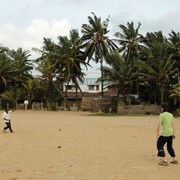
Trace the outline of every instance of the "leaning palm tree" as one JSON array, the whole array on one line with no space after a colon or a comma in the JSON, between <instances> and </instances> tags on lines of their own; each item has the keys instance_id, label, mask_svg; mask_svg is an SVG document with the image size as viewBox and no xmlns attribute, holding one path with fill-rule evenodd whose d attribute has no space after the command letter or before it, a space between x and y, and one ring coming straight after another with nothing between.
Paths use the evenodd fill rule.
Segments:
<instances>
[{"instance_id":1,"label":"leaning palm tree","mask_svg":"<svg viewBox=\"0 0 180 180\"><path fill-rule=\"evenodd\" d=\"M97 63L101 62L100 63L101 75L102 79L101 84L101 88L102 98L103 96L103 73L102 68L103 64L103 60L106 60L105 56L106 57L109 53L109 52L114 50L118 47L116 45L107 35L109 31L108 29L109 17L104 21L101 20L101 18L99 18L93 13L92 12L93 17L89 16L88 15L88 20L89 24L83 24L82 27L82 35L83 33L82 39L84 43L85 52L84 50L85 56L86 57L88 58L88 63L90 60L94 60Z\"/></svg>"}]
</instances>

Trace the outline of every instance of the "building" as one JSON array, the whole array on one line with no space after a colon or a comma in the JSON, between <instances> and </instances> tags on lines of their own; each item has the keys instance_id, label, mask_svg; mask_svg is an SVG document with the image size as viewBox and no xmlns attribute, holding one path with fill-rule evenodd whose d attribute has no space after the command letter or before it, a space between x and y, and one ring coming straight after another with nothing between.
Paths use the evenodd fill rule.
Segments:
<instances>
[{"instance_id":1,"label":"building","mask_svg":"<svg viewBox=\"0 0 180 180\"><path fill-rule=\"evenodd\" d=\"M83 82L78 82L80 87L82 91L82 92L87 93L100 93L101 89L101 83L99 82L97 82L97 80L100 76L99 73L93 72L91 73L87 73L87 75L85 77ZM76 88L74 84L71 81L67 86L66 84L64 88L67 87L68 93L73 93L73 92L75 93L76 92ZM78 91L79 92L80 92L79 88Z\"/></svg>"}]
</instances>

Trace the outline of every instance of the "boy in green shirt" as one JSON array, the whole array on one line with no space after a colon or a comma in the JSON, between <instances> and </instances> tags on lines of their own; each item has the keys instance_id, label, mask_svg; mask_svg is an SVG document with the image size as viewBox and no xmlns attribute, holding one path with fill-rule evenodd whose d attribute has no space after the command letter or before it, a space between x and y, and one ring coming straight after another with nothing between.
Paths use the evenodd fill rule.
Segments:
<instances>
[{"instance_id":1,"label":"boy in green shirt","mask_svg":"<svg viewBox=\"0 0 180 180\"><path fill-rule=\"evenodd\" d=\"M178 162L175 158L175 153L173 147L173 139L175 139L175 132L174 127L173 116L172 114L168 112L168 104L164 103L161 106L162 113L160 113L159 117L159 121L157 127L157 138L158 138L157 142L157 146L158 152L157 156L161 157L164 159L158 164L160 165L167 166L168 164L168 162L167 162L164 150L164 145L167 144L167 150L170 155L173 159L171 162L173 164L178 164Z\"/></svg>"}]
</instances>

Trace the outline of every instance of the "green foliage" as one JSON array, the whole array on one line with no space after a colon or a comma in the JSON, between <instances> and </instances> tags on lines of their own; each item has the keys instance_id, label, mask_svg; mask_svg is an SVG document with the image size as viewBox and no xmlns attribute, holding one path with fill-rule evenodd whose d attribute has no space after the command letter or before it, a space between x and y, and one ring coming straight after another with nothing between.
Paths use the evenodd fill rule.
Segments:
<instances>
[{"instance_id":1,"label":"green foliage","mask_svg":"<svg viewBox=\"0 0 180 180\"><path fill-rule=\"evenodd\" d=\"M32 100L35 99L40 101L45 100L48 102L56 102L62 99L66 102L66 93L63 92L62 84L75 83L77 93L78 88L81 92L78 82L83 80L85 74L82 67L85 67L87 71L89 66L89 61L93 60L97 63L100 63L101 77L100 79L102 88L102 96L105 86L111 89L118 89L118 97L121 93L125 98L127 94L135 93L152 103L159 103L170 98L179 98L179 87L176 85L179 84L180 60L180 34L173 31L170 32L168 37L164 36L161 31L157 32L149 32L144 36L138 33L142 23L139 23L136 28L133 22L129 22L125 25L119 24L120 31L115 33L116 40L108 37L109 30L108 28L110 17L103 21L92 12L92 16L88 16L88 23L82 25L81 31L83 36L79 35L78 30L72 29L68 36L59 36L57 44L49 38L43 38L43 45L42 49L32 48L41 55L35 60L30 60L30 52L21 48L16 50L12 50L6 47L0 46L0 93L7 99L14 103L19 100L27 97ZM34 61L38 70L41 74L38 78L32 77L32 71L34 67ZM104 60L109 66L103 66ZM17 93L21 89L21 98ZM13 88L14 92L11 90Z\"/></svg>"},{"instance_id":2,"label":"green foliage","mask_svg":"<svg viewBox=\"0 0 180 180\"><path fill-rule=\"evenodd\" d=\"M55 102L51 102L50 105L50 110L52 111L56 111L57 110L56 105L56 103Z\"/></svg>"}]
</instances>

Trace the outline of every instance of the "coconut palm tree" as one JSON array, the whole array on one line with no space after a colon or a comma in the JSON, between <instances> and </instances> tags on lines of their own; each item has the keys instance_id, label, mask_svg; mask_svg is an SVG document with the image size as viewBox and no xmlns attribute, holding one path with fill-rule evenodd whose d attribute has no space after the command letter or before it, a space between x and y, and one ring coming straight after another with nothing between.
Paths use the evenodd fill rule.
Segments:
<instances>
[{"instance_id":1,"label":"coconut palm tree","mask_svg":"<svg viewBox=\"0 0 180 180\"><path fill-rule=\"evenodd\" d=\"M9 56L14 63L13 65L14 69L14 74L15 72L14 76L17 76L17 81L20 81L21 82L28 79L32 77L31 74L33 73L31 72L33 68L32 60L31 60L28 58L32 55L30 55L30 51L26 50L21 49L23 48L19 48L16 50L12 50L9 52Z\"/></svg>"},{"instance_id":2,"label":"coconut palm tree","mask_svg":"<svg viewBox=\"0 0 180 180\"><path fill-rule=\"evenodd\" d=\"M29 102L30 107L31 105L31 103L36 94L36 92L40 89L44 89L42 88L44 87L40 86L39 81L38 79L30 79L26 80L26 81L22 83L23 88L25 93L24 94L26 95L25 100L26 98Z\"/></svg>"},{"instance_id":3,"label":"coconut palm tree","mask_svg":"<svg viewBox=\"0 0 180 180\"><path fill-rule=\"evenodd\" d=\"M161 104L164 100L165 96L164 97L164 93L168 88L169 90L169 77L173 75L177 72L177 70L174 65L173 56L171 52L170 51L170 46L166 39L163 35L161 31L159 32L151 33L147 33L147 34L144 40L145 47L143 50L143 60L140 60L136 62L136 67L138 67L139 72L135 73L138 74L143 79L153 85L152 89L148 90L151 92L152 95L153 91L156 91L156 97L160 96L160 102Z\"/></svg>"},{"instance_id":4,"label":"coconut palm tree","mask_svg":"<svg viewBox=\"0 0 180 180\"><path fill-rule=\"evenodd\" d=\"M125 26L121 24L119 25L120 31L121 32L117 32L113 35L117 38L116 41L118 42L119 46L119 52L123 54L122 55L129 64L134 64L135 60L139 58L139 52L142 46L141 43L141 34L139 34L139 29L141 25L141 23L138 23L138 27L136 29L133 22L129 23L128 21L127 26Z\"/></svg>"},{"instance_id":5,"label":"coconut palm tree","mask_svg":"<svg viewBox=\"0 0 180 180\"><path fill-rule=\"evenodd\" d=\"M58 44L56 44L49 39L44 38L44 46L42 50L41 49L42 55L39 59L38 57L36 61L39 65L37 69L42 73L43 77L48 79L49 83L55 87L59 92L62 96L66 103L66 99L65 97L62 93L57 87L54 83L55 79L63 83L72 81L80 90L81 91L77 80L78 80L82 81L84 74L82 71L82 65L87 65L83 59L83 52L80 51L80 40L79 35L77 30L71 30L70 33L70 39L66 36L59 36L58 39L59 40Z\"/></svg>"},{"instance_id":6,"label":"coconut palm tree","mask_svg":"<svg viewBox=\"0 0 180 180\"><path fill-rule=\"evenodd\" d=\"M109 17L104 21L101 20L101 18L99 18L93 13L92 12L92 17L90 16L88 16L88 24L83 24L81 29L82 33L83 34L82 39L84 43L83 47L85 48L85 52L84 50L85 55L88 59L88 63L90 60L94 60L97 63L101 62L100 63L101 75L102 79L101 84L101 88L102 98L103 96L103 73L102 68L103 64L103 60L106 60L105 56L106 57L109 53L109 52L114 50L117 48L116 44L106 35L109 33L108 26L109 21Z\"/></svg>"},{"instance_id":7,"label":"coconut palm tree","mask_svg":"<svg viewBox=\"0 0 180 180\"><path fill-rule=\"evenodd\" d=\"M26 50L21 49L23 48L19 48L16 50L10 50L8 53L8 58L10 58L13 63L12 66L13 73L13 77L9 83L10 86L13 86L15 94L17 92L18 94L18 89L22 87L22 83L27 80L27 79L32 78L31 71L33 69L32 62L33 61L29 60L30 54L30 52Z\"/></svg>"},{"instance_id":8,"label":"coconut palm tree","mask_svg":"<svg viewBox=\"0 0 180 180\"><path fill-rule=\"evenodd\" d=\"M137 25L136 29L133 22L129 23L128 21L127 26L121 24L119 25L120 31L115 33L114 35L116 38L116 40L119 45L119 51L122 55L124 59L129 65L130 66L134 66L135 62L140 58L140 54L142 47L143 47L141 42L142 36L139 32L139 31L141 24L142 23L138 23L138 27ZM139 85L137 82L133 82L133 88L139 96ZM134 72L134 73L138 70L135 68L133 68Z\"/></svg>"},{"instance_id":9,"label":"coconut palm tree","mask_svg":"<svg viewBox=\"0 0 180 180\"><path fill-rule=\"evenodd\" d=\"M169 42L171 46L171 51L173 55L173 57L171 58L173 58L175 62L175 66L177 69L177 76L178 84L180 84L180 61L179 63L180 55L180 33L177 33L172 30L171 33L169 33L168 43ZM173 83L173 84L177 82L176 81L174 82Z\"/></svg>"},{"instance_id":10,"label":"coconut palm tree","mask_svg":"<svg viewBox=\"0 0 180 180\"><path fill-rule=\"evenodd\" d=\"M77 30L72 29L70 32L69 38L66 36L60 36L58 37L59 41L58 43L59 49L59 53L61 56L61 61L60 61L62 72L61 72L63 77L67 80L67 84L68 86L70 82L74 84L76 88L76 97L78 100L78 95L77 90L79 89L82 95L82 91L79 85L79 82L83 82L84 76L85 74L82 69L83 66L87 68L88 65L90 65L86 62L85 61L83 57L83 52L81 51L81 47L82 45L81 40L79 34ZM66 87L65 94L66 95L67 93L67 89Z\"/></svg>"},{"instance_id":11,"label":"coconut palm tree","mask_svg":"<svg viewBox=\"0 0 180 180\"><path fill-rule=\"evenodd\" d=\"M7 82L10 81L14 78L13 61L9 58L8 53L9 53L9 49L1 47L0 56L0 78L1 92L3 92L4 91L6 86L7 86Z\"/></svg>"},{"instance_id":12,"label":"coconut palm tree","mask_svg":"<svg viewBox=\"0 0 180 180\"><path fill-rule=\"evenodd\" d=\"M116 51L114 51L114 52L106 57L107 62L110 67L104 66L102 68L104 75L104 79L102 79L108 83L108 88L111 89L118 89L118 93L117 96L119 97L120 94L122 94L124 103L127 104L127 96L130 92L133 84L136 80L137 82L137 78L134 73L134 66L129 66L129 65L121 55Z\"/></svg>"},{"instance_id":13,"label":"coconut palm tree","mask_svg":"<svg viewBox=\"0 0 180 180\"><path fill-rule=\"evenodd\" d=\"M66 99L63 94L62 92L63 91L59 89L54 82L55 79L60 79L59 77L61 77L60 70L60 68L63 69L59 66L61 65L60 61L61 61L60 55L57 51L58 47L51 39L47 38L43 38L43 45L42 49L34 48L32 49L36 52L40 53L41 55L35 61L36 65L37 63L37 68L36 68L41 74L42 79L46 80L48 82L47 91L47 96L48 94L50 95L52 91L52 88L54 88L61 94L62 98L66 101ZM61 79L63 81L64 78ZM57 67L58 65L58 69Z\"/></svg>"},{"instance_id":14,"label":"coconut palm tree","mask_svg":"<svg viewBox=\"0 0 180 180\"><path fill-rule=\"evenodd\" d=\"M18 108L18 106L17 102L22 95L22 92L20 88L18 88L15 92L14 87L11 86L9 87L8 88L5 92L1 93L1 95L0 96L6 100L13 103L14 108Z\"/></svg>"},{"instance_id":15,"label":"coconut palm tree","mask_svg":"<svg viewBox=\"0 0 180 180\"><path fill-rule=\"evenodd\" d=\"M179 84L174 88L173 88L171 92L170 97L176 98L180 98L180 84Z\"/></svg>"}]
</instances>

